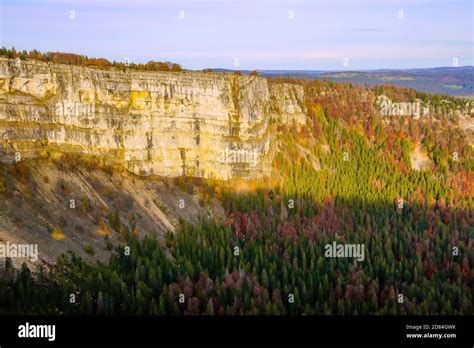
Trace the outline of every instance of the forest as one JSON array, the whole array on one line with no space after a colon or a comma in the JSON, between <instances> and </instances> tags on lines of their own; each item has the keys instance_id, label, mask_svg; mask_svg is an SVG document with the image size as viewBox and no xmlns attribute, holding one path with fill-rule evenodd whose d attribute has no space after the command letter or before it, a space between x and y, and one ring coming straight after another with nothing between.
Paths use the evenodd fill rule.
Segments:
<instances>
[{"instance_id":1,"label":"forest","mask_svg":"<svg viewBox=\"0 0 474 348\"><path fill-rule=\"evenodd\" d=\"M10 49L4 47L0 47L0 55L10 59L17 58L22 60L29 59L62 64L67 64L81 66L88 66L102 68L114 68L122 70L131 69L131 70L154 71L169 71L178 72L183 71L182 66L176 63L168 62L150 61L146 63L120 62L115 61L111 62L104 58L92 58L82 55L72 53L60 52L48 52L44 53L35 49L30 51L18 51L13 47Z\"/></svg>"},{"instance_id":2,"label":"forest","mask_svg":"<svg viewBox=\"0 0 474 348\"><path fill-rule=\"evenodd\" d=\"M472 148L464 132L457 127L459 120L455 111L466 108L466 101L458 98L442 97L389 86L370 86L326 81L290 79L304 86L306 95L307 123L303 127L278 125L279 149L273 163L275 175L268 179L245 183L245 190L235 183L210 180L201 181L198 191L221 202L225 210L225 222L204 218L197 224L181 221L179 229L160 240L152 230L145 238L138 238L132 222L118 212L109 215L108 224L120 241L108 263L91 263L72 253L64 254L55 265L16 269L7 261L0 277L0 314L57 314L226 315L418 315L473 314L474 261L473 160ZM407 117L387 119L381 116L374 103L377 96L383 94L395 101L411 101L418 98L430 108L432 117L417 120ZM334 243L357 243L365 246L365 259L360 262L353 258L325 258L324 245ZM410 154L416 145L428 154L430 165L425 171L411 169ZM182 177L183 182L193 182L191 178Z\"/></svg>"}]
</instances>

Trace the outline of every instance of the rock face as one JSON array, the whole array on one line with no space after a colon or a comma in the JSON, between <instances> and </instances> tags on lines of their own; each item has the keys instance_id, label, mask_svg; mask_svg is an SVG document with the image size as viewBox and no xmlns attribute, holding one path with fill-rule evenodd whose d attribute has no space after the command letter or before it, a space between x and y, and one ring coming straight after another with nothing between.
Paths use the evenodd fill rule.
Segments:
<instances>
[{"instance_id":1,"label":"rock face","mask_svg":"<svg viewBox=\"0 0 474 348\"><path fill-rule=\"evenodd\" d=\"M253 178L270 175L274 145L274 123L304 123L304 92L301 86L286 84L270 84L265 78L219 73L124 71L47 63L31 60L23 61L0 58L0 161L12 161L37 156L41 148L101 156L124 165L132 172L143 175L153 174L165 176L187 175L225 179L236 177Z\"/></svg>"}]
</instances>

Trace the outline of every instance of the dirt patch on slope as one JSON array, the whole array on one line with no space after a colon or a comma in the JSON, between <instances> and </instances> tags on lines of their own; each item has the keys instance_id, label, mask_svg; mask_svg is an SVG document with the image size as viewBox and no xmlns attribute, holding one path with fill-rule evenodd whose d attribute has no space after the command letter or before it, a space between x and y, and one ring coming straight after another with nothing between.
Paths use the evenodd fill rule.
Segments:
<instances>
[{"instance_id":1,"label":"dirt patch on slope","mask_svg":"<svg viewBox=\"0 0 474 348\"><path fill-rule=\"evenodd\" d=\"M21 172L0 168L6 184L6 192L0 194L0 243L37 244L39 260L45 263L54 263L60 254L71 251L86 259L106 261L110 255L110 243L115 244L119 243L125 228L142 236L148 233L154 233L163 241L166 231L174 231L179 224L179 219L195 221L202 217L216 218L212 214L222 208L214 198L206 205L195 195L183 191L170 180L160 178L138 177L126 171L109 172L78 166L72 168L44 160L39 161L22 163ZM53 238L59 234L65 238ZM24 261L18 259L15 266Z\"/></svg>"},{"instance_id":2,"label":"dirt patch on slope","mask_svg":"<svg viewBox=\"0 0 474 348\"><path fill-rule=\"evenodd\" d=\"M425 170L431 165L431 162L429 156L424 152L419 144L416 144L414 148L414 149L410 155L411 168L418 171Z\"/></svg>"}]
</instances>

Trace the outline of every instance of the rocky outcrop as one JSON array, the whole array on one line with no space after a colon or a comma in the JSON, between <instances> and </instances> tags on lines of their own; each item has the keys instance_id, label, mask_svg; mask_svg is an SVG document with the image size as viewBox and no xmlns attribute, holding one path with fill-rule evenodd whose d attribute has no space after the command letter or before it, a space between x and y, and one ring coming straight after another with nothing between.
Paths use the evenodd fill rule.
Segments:
<instances>
[{"instance_id":1,"label":"rocky outcrop","mask_svg":"<svg viewBox=\"0 0 474 348\"><path fill-rule=\"evenodd\" d=\"M121 164L136 174L171 176L188 175L224 179L236 177L252 178L270 175L275 138L274 123L304 123L304 92L301 86L286 84L269 84L265 78L221 73L124 71L30 61L0 59L0 146L1 160L6 162L37 156L42 148L100 156Z\"/></svg>"}]
</instances>

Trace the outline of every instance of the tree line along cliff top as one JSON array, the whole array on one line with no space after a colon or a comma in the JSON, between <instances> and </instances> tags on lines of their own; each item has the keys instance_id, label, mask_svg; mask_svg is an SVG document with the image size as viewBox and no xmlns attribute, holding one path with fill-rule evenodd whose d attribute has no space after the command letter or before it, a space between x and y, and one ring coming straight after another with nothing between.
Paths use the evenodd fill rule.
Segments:
<instances>
[{"instance_id":1,"label":"tree line along cliff top","mask_svg":"<svg viewBox=\"0 0 474 348\"><path fill-rule=\"evenodd\" d=\"M106 68L115 68L123 71L127 69L142 71L160 71L181 72L186 70L179 64L167 61L149 61L146 63L120 62L114 61L111 62L104 58L90 58L86 56L73 53L59 52L41 52L35 49L28 51L18 51L13 47L10 49L4 47L0 47L0 57L2 56L11 59L19 58L23 60L30 59L61 64L67 64L79 66ZM214 69L210 68L206 68L201 71L207 73L214 72ZM255 69L249 73L252 76L258 76L259 74ZM237 75L242 75L242 71L237 70L233 73Z\"/></svg>"},{"instance_id":2,"label":"tree line along cliff top","mask_svg":"<svg viewBox=\"0 0 474 348\"><path fill-rule=\"evenodd\" d=\"M170 62L152 61L145 63L112 62L104 58L90 58L86 56L72 53L58 52L48 52L44 53L37 50L25 51L16 51L15 48L9 49L2 47L0 50L0 56L4 56L8 58L32 59L41 61L82 66L93 66L101 68L116 68L122 70L128 69L148 71L167 71L178 72L183 71L183 68L178 64Z\"/></svg>"}]
</instances>

